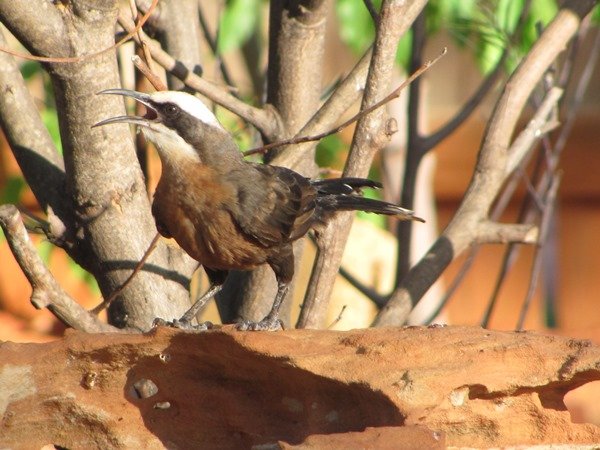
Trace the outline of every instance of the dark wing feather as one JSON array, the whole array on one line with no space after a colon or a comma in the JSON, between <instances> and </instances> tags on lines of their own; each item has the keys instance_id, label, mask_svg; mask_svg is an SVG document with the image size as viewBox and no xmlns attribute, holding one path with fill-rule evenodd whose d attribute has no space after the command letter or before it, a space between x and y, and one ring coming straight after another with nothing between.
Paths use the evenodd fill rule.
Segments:
<instances>
[{"instance_id":1,"label":"dark wing feather","mask_svg":"<svg viewBox=\"0 0 600 450\"><path fill-rule=\"evenodd\" d=\"M239 174L233 173L229 175L230 179L235 180L235 185L238 192L237 204L229 205L232 216L242 231L256 240L265 247L271 247L297 239L307 232L312 224L312 217L316 202L317 191L311 185L308 179L290 170L281 167L257 164L246 166L244 172Z\"/></svg>"},{"instance_id":2,"label":"dark wing feather","mask_svg":"<svg viewBox=\"0 0 600 450\"><path fill-rule=\"evenodd\" d=\"M363 188L375 188L377 189L382 187L381 183L368 179L344 177L346 178L335 178L329 179L311 180L311 184L316 187L320 194L340 194L347 195L355 192L359 192Z\"/></svg>"}]
</instances>

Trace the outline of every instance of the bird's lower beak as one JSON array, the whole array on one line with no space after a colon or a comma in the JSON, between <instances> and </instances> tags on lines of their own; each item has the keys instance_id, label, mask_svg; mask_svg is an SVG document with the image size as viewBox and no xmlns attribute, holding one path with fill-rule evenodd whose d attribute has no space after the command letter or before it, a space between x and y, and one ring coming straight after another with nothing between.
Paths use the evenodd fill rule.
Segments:
<instances>
[{"instance_id":1,"label":"bird's lower beak","mask_svg":"<svg viewBox=\"0 0 600 450\"><path fill-rule=\"evenodd\" d=\"M143 116L119 116L106 119L99 122L93 125L92 128L114 123L131 123L144 126L149 126L150 123L158 118L158 114L151 104L149 95L144 93L125 89L116 89L108 89L100 92L97 94L112 94L130 97L143 104L146 108L146 114Z\"/></svg>"}]
</instances>

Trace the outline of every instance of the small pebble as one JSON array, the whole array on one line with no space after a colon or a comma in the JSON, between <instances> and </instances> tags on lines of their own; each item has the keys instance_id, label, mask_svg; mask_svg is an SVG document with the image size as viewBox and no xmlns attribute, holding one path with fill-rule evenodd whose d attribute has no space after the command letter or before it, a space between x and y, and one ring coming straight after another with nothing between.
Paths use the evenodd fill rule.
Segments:
<instances>
[{"instance_id":1,"label":"small pebble","mask_svg":"<svg viewBox=\"0 0 600 450\"><path fill-rule=\"evenodd\" d=\"M136 381L133 386L138 396L143 399L148 398L157 394L158 392L158 388L152 380L148 379L141 379Z\"/></svg>"}]
</instances>

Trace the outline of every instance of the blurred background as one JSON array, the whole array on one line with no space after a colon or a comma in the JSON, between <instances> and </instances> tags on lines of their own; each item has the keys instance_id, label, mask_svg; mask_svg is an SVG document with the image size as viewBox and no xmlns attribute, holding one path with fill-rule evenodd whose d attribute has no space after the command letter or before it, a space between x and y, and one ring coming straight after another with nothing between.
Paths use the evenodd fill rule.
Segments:
<instances>
[{"instance_id":1,"label":"blurred background","mask_svg":"<svg viewBox=\"0 0 600 450\"><path fill-rule=\"evenodd\" d=\"M440 0L430 2L427 12L427 39L424 55L426 60L437 56L445 46L449 53L423 77L422 122L423 131L433 131L454 115L495 65L507 45L510 56L500 80L469 119L427 156L419 183L416 213L428 222L415 228L414 258L426 251L433 239L449 221L458 206L469 181L486 124L503 81L536 38L536 27L546 25L558 10L554 0L533 0L526 30L518 42L508 40L507 32L515 23L525 2ZM600 316L598 309L600 286L600 258L594 244L600 233L600 85L600 70L594 71L559 164L563 175L555 221L545 254L542 274L524 323L526 329L546 330L576 337L588 337L600 342ZM209 79L219 79L218 62L223 61L244 98L259 104L260 96L252 82L252 73L265 67L267 55L264 48L269 4L262 0L200 1L208 30L218 37L218 59L207 46L204 76ZM58 338L65 330L48 311L36 311L29 303L31 289L12 256L4 238L0 234L0 340L38 342ZM355 222L342 267L362 284L383 295L389 293L394 283L397 244L383 219L360 215ZM330 12L326 64L323 68L324 93L350 70L374 38L372 21L361 0L337 0ZM439 323L480 325L502 264L505 246L483 246L462 282L435 320ZM498 329L515 329L531 277L533 247L521 246L502 286L488 327ZM38 250L62 287L89 309L101 301L93 278L68 258L65 253L36 235ZM332 329L367 327L377 311L375 303L360 292L343 277L338 277L330 310ZM396 201L404 151L406 95L387 106L398 121L399 131L388 148L384 149L373 166L372 177L385 181L385 193L372 193ZM0 203L14 203L32 214L43 217L5 141L0 134ZM58 124L49 80L37 62L21 61L21 69L39 106L40 113L60 149ZM327 174L341 170L352 136L351 127L319 144L318 163ZM420 315L412 317L413 323L421 323L434 313L438 301L461 268L466 255L449 266L440 283L432 289ZM218 108L219 119L238 137L242 149L252 147L256 136L236 118ZM598 29L592 27L581 44L572 79L579 79L598 40ZM129 58L134 51L131 43L119 48L125 86L137 87ZM310 243L305 253L296 296L300 303L315 251ZM398 57L397 85L403 80L410 50L410 36L401 42ZM160 173L160 165L154 152L148 152L148 183L152 192ZM504 216L514 220L526 190L525 183L513 198ZM205 319L219 321L212 304L205 313ZM254 48L254 70L248 67L247 51ZM11 39L11 48L23 51L17 42Z\"/></svg>"}]
</instances>

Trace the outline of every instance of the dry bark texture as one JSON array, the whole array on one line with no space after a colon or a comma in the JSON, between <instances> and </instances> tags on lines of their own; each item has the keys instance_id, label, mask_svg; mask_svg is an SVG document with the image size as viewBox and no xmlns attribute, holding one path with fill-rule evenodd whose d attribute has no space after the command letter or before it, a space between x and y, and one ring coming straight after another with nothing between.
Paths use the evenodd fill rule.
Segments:
<instances>
[{"instance_id":1,"label":"dry bark texture","mask_svg":"<svg viewBox=\"0 0 600 450\"><path fill-rule=\"evenodd\" d=\"M445 445L479 447L532 444L600 442L600 428L589 424L573 424L562 400L567 392L587 382L600 379L600 348L585 341L529 333L497 332L461 327L435 328L412 327L375 329L345 332L293 330L276 333L241 333L228 328L195 335L165 328L146 335L68 333L64 339L46 344L1 344L0 349L0 442L6 448L39 448L50 443L68 448L249 448L254 445L274 444L265 448L397 448L400 442L418 443L418 448L441 448Z\"/></svg>"}]
</instances>

